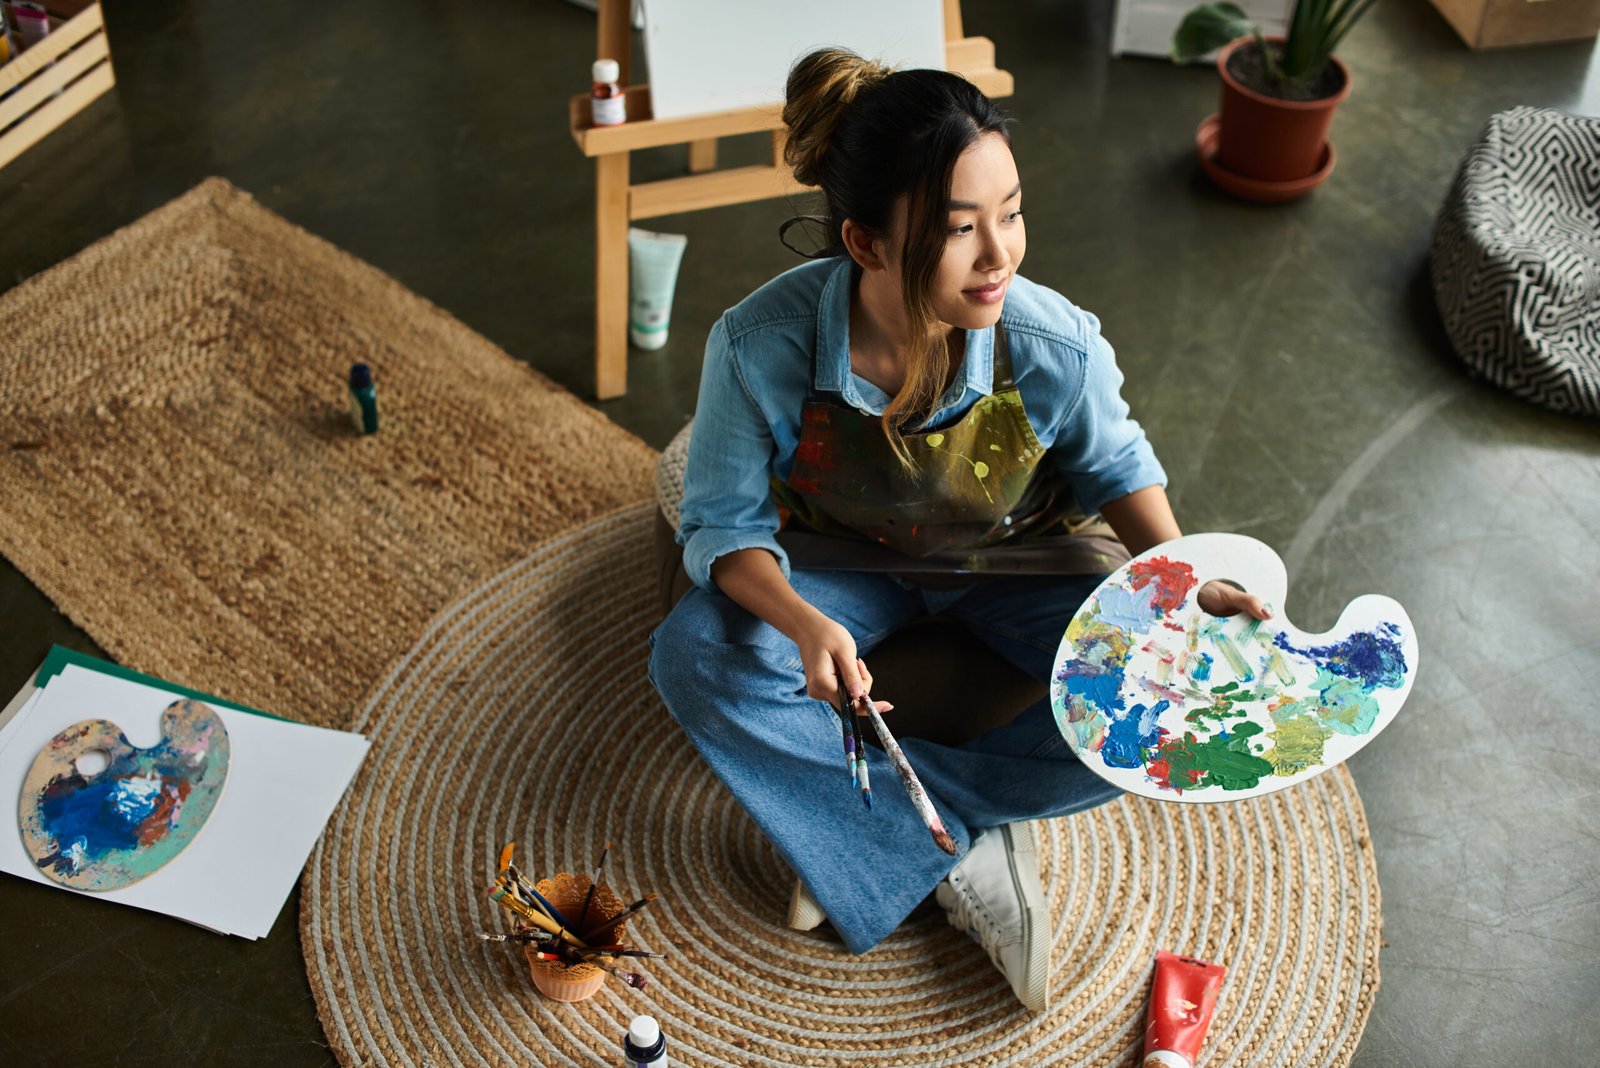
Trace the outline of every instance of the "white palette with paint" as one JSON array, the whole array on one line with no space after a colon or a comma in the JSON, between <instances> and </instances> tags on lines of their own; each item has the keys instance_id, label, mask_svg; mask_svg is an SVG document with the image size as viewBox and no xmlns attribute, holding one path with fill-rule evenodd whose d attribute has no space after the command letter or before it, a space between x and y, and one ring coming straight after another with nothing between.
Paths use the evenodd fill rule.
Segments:
<instances>
[{"instance_id":1,"label":"white palette with paint","mask_svg":"<svg viewBox=\"0 0 1600 1068\"><path fill-rule=\"evenodd\" d=\"M1058 649L1049 692L1058 727L1079 757L1095 772L1126 791L1161 800L1205 803L1258 796L1302 782L1343 762L1377 736L1394 718L1410 692L1418 660L1417 633L1400 603L1381 595L1364 595L1348 604L1334 627L1321 635L1302 631L1283 618L1288 583L1284 564L1269 546L1243 535L1214 533L1185 536L1149 550L1108 577L1075 615ZM1198 607L1197 590L1210 580L1230 580L1267 602L1275 618L1261 622L1247 615L1216 617Z\"/></svg>"}]
</instances>

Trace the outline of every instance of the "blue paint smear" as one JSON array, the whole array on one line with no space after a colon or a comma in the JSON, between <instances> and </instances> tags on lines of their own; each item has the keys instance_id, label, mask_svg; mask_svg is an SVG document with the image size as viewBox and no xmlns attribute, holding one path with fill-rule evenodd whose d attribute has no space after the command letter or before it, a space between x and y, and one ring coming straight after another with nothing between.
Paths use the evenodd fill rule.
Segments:
<instances>
[{"instance_id":1,"label":"blue paint smear","mask_svg":"<svg viewBox=\"0 0 1600 1068\"><path fill-rule=\"evenodd\" d=\"M41 799L39 811L44 827L58 842L67 843L82 839L86 846L92 843L94 854L99 855L111 849L131 850L138 847L138 825L154 809L154 801L134 819L117 804L126 792L121 780L92 783L75 790L47 790Z\"/></svg>"},{"instance_id":2,"label":"blue paint smear","mask_svg":"<svg viewBox=\"0 0 1600 1068\"><path fill-rule=\"evenodd\" d=\"M1109 671L1097 671L1093 670L1078 672L1071 670L1081 665L1074 663L1066 667L1061 674L1060 678L1067 692L1081 696L1089 707L1106 712L1118 711L1124 707L1121 692L1124 672L1119 668Z\"/></svg>"},{"instance_id":3,"label":"blue paint smear","mask_svg":"<svg viewBox=\"0 0 1600 1068\"><path fill-rule=\"evenodd\" d=\"M1111 644L1105 638L1091 635L1079 641L1076 647L1077 658L1062 665L1056 676L1067 693L1081 696L1089 708L1107 712L1123 709L1124 703L1121 693L1124 680L1124 659L1115 655Z\"/></svg>"},{"instance_id":4,"label":"blue paint smear","mask_svg":"<svg viewBox=\"0 0 1600 1068\"><path fill-rule=\"evenodd\" d=\"M1160 700L1152 709L1138 703L1122 714L1111 717L1110 729L1100 752L1105 763L1110 766L1125 768L1140 768L1144 766L1144 751L1158 746L1165 732L1156 725L1159 717L1170 705L1166 700Z\"/></svg>"},{"instance_id":5,"label":"blue paint smear","mask_svg":"<svg viewBox=\"0 0 1600 1068\"><path fill-rule=\"evenodd\" d=\"M1197 660L1193 659L1189 663L1189 674L1191 679L1196 682L1207 682L1210 678L1214 661L1211 655L1206 653L1200 653Z\"/></svg>"},{"instance_id":6,"label":"blue paint smear","mask_svg":"<svg viewBox=\"0 0 1600 1068\"><path fill-rule=\"evenodd\" d=\"M1282 631L1274 635L1274 642L1281 648L1311 660L1335 674L1360 682L1368 691L1381 687L1398 689L1404 685L1406 664L1403 652L1396 638L1400 633L1399 628L1390 622L1379 628L1386 633L1358 632L1333 645L1302 650L1294 647Z\"/></svg>"},{"instance_id":7,"label":"blue paint smear","mask_svg":"<svg viewBox=\"0 0 1600 1068\"><path fill-rule=\"evenodd\" d=\"M1107 625L1132 634L1146 633L1156 621L1157 613L1153 601L1157 591L1155 583L1150 583L1141 590L1135 591L1119 586L1112 586L1101 592L1097 608L1099 619Z\"/></svg>"}]
</instances>

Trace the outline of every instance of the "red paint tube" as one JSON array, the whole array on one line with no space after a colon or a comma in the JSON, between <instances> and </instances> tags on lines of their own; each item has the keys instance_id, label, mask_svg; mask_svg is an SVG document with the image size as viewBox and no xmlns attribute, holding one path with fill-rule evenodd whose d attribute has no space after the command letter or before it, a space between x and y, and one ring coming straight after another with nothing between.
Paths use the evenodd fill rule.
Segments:
<instances>
[{"instance_id":1,"label":"red paint tube","mask_svg":"<svg viewBox=\"0 0 1600 1068\"><path fill-rule=\"evenodd\" d=\"M1142 1068L1194 1068L1211 1019L1226 970L1223 966L1160 951L1157 955L1147 1025Z\"/></svg>"}]
</instances>

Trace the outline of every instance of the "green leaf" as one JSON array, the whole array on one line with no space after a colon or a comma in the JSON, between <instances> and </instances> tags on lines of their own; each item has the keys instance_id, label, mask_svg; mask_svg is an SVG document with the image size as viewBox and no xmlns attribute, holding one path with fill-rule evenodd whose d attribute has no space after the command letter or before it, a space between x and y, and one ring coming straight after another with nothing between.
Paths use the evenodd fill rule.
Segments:
<instances>
[{"instance_id":1,"label":"green leaf","mask_svg":"<svg viewBox=\"0 0 1600 1068\"><path fill-rule=\"evenodd\" d=\"M1175 63L1189 63L1239 37L1258 33L1258 27L1236 3L1208 3L1194 9L1187 14L1175 32L1169 54Z\"/></svg>"}]
</instances>

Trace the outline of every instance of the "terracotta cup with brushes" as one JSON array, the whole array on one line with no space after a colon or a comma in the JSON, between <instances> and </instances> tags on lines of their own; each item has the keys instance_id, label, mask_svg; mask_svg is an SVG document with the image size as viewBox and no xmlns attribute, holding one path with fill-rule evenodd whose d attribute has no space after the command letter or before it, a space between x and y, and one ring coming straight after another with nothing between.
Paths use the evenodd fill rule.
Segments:
<instances>
[{"instance_id":1,"label":"terracotta cup with brushes","mask_svg":"<svg viewBox=\"0 0 1600 1068\"><path fill-rule=\"evenodd\" d=\"M547 997L562 1002L578 1002L592 997L606 981L608 971L594 963L567 964L563 962L540 960L534 955L538 949L530 945L526 949L532 980L539 991ZM576 925L591 884L590 876L563 872L551 878L539 880L535 885L536 890ZM596 885L594 897L582 926L591 928L623 911L625 906L605 882ZM603 936L605 944L626 944L627 921L623 920Z\"/></svg>"}]
</instances>

